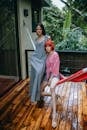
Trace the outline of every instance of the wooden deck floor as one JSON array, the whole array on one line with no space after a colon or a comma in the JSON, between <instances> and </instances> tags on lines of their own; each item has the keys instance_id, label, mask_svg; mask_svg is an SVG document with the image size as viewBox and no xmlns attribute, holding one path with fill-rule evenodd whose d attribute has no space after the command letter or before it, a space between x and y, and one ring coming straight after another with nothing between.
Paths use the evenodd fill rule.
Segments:
<instances>
[{"instance_id":1,"label":"wooden deck floor","mask_svg":"<svg viewBox=\"0 0 87 130\"><path fill-rule=\"evenodd\" d=\"M57 107L58 116L57 127L54 129L57 130L87 130L87 101L86 88L86 84L81 82L76 83L72 82L66 82L60 85L59 84L58 93L62 100L60 101L59 99ZM15 105L18 104L23 96L25 92L26 91L21 91L20 96L16 96L14 100L11 100L11 104L10 105L11 107L6 108L9 109L10 113L7 118L7 119L2 115L3 117L0 124L0 130L54 130L51 125L51 107L49 106L45 106L42 108L38 108L38 105L31 105L30 102L29 98L27 96L26 100L22 101L22 102L19 106Z\"/></svg>"},{"instance_id":2,"label":"wooden deck floor","mask_svg":"<svg viewBox=\"0 0 87 130\"><path fill-rule=\"evenodd\" d=\"M0 91L1 89L0 93L0 97L4 95L8 90L12 88L14 84L15 84L19 81L15 78L11 78L6 76L6 77L4 76L0 76Z\"/></svg>"}]
</instances>

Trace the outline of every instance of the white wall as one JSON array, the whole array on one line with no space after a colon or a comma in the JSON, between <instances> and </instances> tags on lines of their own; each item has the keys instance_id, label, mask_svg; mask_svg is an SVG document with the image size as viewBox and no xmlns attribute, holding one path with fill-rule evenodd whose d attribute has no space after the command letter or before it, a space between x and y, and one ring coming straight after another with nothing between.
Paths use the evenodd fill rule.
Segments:
<instances>
[{"instance_id":1,"label":"white wall","mask_svg":"<svg viewBox=\"0 0 87 130\"><path fill-rule=\"evenodd\" d=\"M25 55L25 49L33 49L33 48L29 35L29 31L31 35L33 36L33 40L35 36L33 35L35 34L32 35L32 25L31 21L32 23L31 18L31 2L28 0L18 0L18 25L19 35L19 39L20 53L21 67L22 78L23 80L26 76L26 70ZM23 14L24 9L28 9L28 16L26 17L24 17L24 12Z\"/></svg>"}]
</instances>

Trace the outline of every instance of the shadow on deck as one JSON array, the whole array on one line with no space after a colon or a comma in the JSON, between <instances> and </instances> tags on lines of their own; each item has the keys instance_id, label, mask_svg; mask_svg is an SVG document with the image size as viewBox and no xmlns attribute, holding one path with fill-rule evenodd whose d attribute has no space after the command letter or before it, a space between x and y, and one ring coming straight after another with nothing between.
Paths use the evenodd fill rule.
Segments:
<instances>
[{"instance_id":1,"label":"shadow on deck","mask_svg":"<svg viewBox=\"0 0 87 130\"><path fill-rule=\"evenodd\" d=\"M4 76L0 76L0 97L1 97L8 91L19 81L16 77Z\"/></svg>"},{"instance_id":2,"label":"shadow on deck","mask_svg":"<svg viewBox=\"0 0 87 130\"><path fill-rule=\"evenodd\" d=\"M29 95L29 79L25 79L16 84L14 88L13 88L9 91L4 96L0 98L0 130L54 130L51 126L51 107L49 106L45 106L42 108L38 108L38 105L32 105L30 104ZM79 83L71 82L66 82L60 85L59 84L58 91L57 89L59 96L60 94L62 100L61 101L59 100L57 105L58 119L58 124L55 130L87 130L87 101L86 88L86 84L83 82L77 82Z\"/></svg>"}]
</instances>

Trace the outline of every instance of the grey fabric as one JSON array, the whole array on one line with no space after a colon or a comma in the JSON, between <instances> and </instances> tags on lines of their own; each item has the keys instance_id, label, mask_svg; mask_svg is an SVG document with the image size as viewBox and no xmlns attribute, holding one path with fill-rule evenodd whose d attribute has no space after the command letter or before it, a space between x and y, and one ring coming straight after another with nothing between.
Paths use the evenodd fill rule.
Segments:
<instances>
[{"instance_id":1,"label":"grey fabric","mask_svg":"<svg viewBox=\"0 0 87 130\"><path fill-rule=\"evenodd\" d=\"M44 49L44 45L46 40L47 40L47 36L45 36L43 40L43 42L42 40L39 44L37 41L37 39L35 45L36 45L36 49L33 54L31 58L31 69L30 84L30 95L31 101L36 101L40 100L40 87L41 81L42 81L44 77L45 67L46 53Z\"/></svg>"}]
</instances>

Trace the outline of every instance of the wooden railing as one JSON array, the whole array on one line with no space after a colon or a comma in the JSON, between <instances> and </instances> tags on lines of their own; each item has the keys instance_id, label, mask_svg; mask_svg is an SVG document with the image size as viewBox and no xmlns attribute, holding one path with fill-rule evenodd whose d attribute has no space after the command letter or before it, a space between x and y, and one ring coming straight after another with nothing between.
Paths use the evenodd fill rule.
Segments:
<instances>
[{"instance_id":1,"label":"wooden railing","mask_svg":"<svg viewBox=\"0 0 87 130\"><path fill-rule=\"evenodd\" d=\"M60 59L60 64L61 62L60 67L61 74L62 73L66 75L70 75L82 69L87 67L87 52L85 51L56 51L59 53Z\"/></svg>"},{"instance_id":2,"label":"wooden railing","mask_svg":"<svg viewBox=\"0 0 87 130\"><path fill-rule=\"evenodd\" d=\"M56 51L59 53L60 59L60 72L65 75L70 75L80 70L81 69L86 68L87 66L87 52L83 51L84 52L80 51L75 52L77 51ZM34 50L26 50L25 52L26 56L25 54L26 60L26 72L28 78L30 75L30 70L31 72L30 65L30 61L31 55Z\"/></svg>"}]
</instances>

